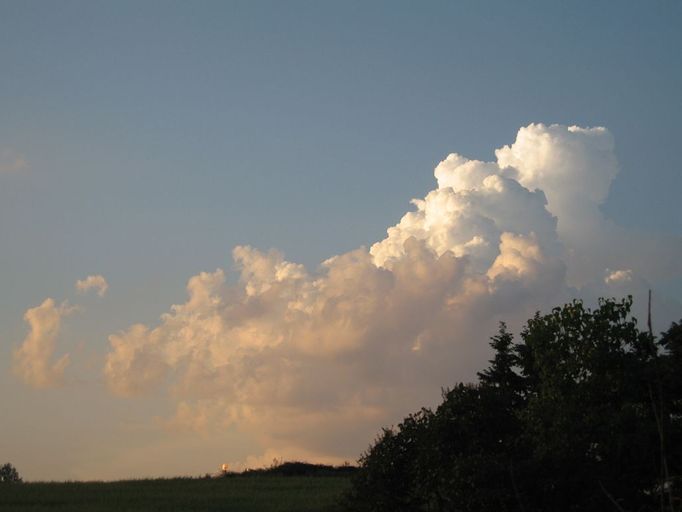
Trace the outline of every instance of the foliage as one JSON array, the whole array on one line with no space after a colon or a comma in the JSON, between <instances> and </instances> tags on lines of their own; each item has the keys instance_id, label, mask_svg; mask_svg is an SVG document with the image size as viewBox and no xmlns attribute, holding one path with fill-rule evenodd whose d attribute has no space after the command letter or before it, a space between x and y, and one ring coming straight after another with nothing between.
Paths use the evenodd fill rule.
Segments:
<instances>
[{"instance_id":1,"label":"foliage","mask_svg":"<svg viewBox=\"0 0 682 512\"><path fill-rule=\"evenodd\" d=\"M0 466L0 483L21 483L22 480L18 472L14 466L9 463Z\"/></svg>"},{"instance_id":2,"label":"foliage","mask_svg":"<svg viewBox=\"0 0 682 512\"><path fill-rule=\"evenodd\" d=\"M674 510L679 501L675 488L682 471L682 325L675 324L657 340L650 333L640 331L630 312L632 302L630 298L621 301L602 299L594 312L576 300L545 315L536 314L526 325L517 344L503 323L490 341L495 354L488 368L480 372L478 384L459 385L443 394L443 403L433 412L425 409L407 418L394 429L386 429L360 460L361 467L345 502L347 509L363 511L473 511Z\"/></svg>"}]
</instances>

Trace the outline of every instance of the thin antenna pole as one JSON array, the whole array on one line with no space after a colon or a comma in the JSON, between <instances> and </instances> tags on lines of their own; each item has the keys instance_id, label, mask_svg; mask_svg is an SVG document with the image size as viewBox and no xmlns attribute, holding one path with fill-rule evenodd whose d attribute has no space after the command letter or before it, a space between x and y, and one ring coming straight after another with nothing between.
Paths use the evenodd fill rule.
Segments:
<instances>
[{"instance_id":1,"label":"thin antenna pole","mask_svg":"<svg viewBox=\"0 0 682 512\"><path fill-rule=\"evenodd\" d=\"M651 289L649 289L648 294L648 319L647 324L650 336L651 336L653 340L653 334L651 316L651 311L652 293Z\"/></svg>"},{"instance_id":2,"label":"thin antenna pole","mask_svg":"<svg viewBox=\"0 0 682 512\"><path fill-rule=\"evenodd\" d=\"M663 424L663 393L660 375L658 371L657 354L654 352L655 362L654 367L656 371L659 403L658 411L650 386L649 388L651 401L659 435L662 477L663 481L661 491L661 506L663 510L663 503L664 495L667 494L670 510L672 512L674 509L669 471L667 459L664 427ZM652 344L654 340L652 325L651 314L652 291L649 288L648 297L648 317L647 324Z\"/></svg>"}]
</instances>

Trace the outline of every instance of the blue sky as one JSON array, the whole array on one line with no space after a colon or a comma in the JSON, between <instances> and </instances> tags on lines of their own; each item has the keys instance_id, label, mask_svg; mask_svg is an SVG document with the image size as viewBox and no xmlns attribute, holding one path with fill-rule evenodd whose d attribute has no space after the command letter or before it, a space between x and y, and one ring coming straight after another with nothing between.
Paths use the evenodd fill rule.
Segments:
<instances>
[{"instance_id":1,"label":"blue sky","mask_svg":"<svg viewBox=\"0 0 682 512\"><path fill-rule=\"evenodd\" d=\"M83 304L84 311L61 332L67 346L86 345L92 351L79 379L96 378L108 346L107 336L139 322L153 326L170 305L185 301L187 279L201 271L232 267L230 252L238 244L278 249L313 272L324 259L379 241L409 208L409 200L434 188L433 168L452 151L486 161L496 159L493 150L513 142L519 127L534 123L608 127L613 137L620 170L601 209L606 217L629 229L680 236L679 192L682 182L678 153L682 132L682 3L673 1L635 2L200 2L4 1L0 10L0 169L21 157L27 164L20 170L0 173L0 354L4 382L24 411L12 428L19 433L47 407L77 408L69 391L25 392L10 374L12 351L27 333L22 314L48 297ZM78 299L73 282L90 274L104 274L111 288L103 299ZM679 275L653 282L678 301L682 296ZM27 476L58 477L26 456ZM139 407L140 423L149 405L122 403L121 411ZM103 391L84 400L93 407L108 395ZM55 437L68 428L65 422L54 425ZM38 435L49 438L51 430L37 429ZM110 413L120 423L126 412Z\"/></svg>"}]
</instances>

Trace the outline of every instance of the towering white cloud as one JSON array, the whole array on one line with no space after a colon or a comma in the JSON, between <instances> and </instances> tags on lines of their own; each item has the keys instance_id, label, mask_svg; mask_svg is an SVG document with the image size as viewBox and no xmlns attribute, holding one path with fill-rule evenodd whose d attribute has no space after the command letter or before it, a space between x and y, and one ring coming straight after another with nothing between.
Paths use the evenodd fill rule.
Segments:
<instances>
[{"instance_id":1,"label":"towering white cloud","mask_svg":"<svg viewBox=\"0 0 682 512\"><path fill-rule=\"evenodd\" d=\"M441 387L472 378L488 357L487 340L501 319L517 325L536 310L562 302L578 292L608 294L611 286L645 285L652 267L646 258L657 252L677 251L679 239L664 241L664 246L643 254L622 229L616 235L598 210L617 171L611 136L606 129L535 125L520 129L516 142L497 151L497 162L482 162L451 154L434 170L439 187L413 203L415 207L369 249L362 248L328 259L312 274L275 251L264 253L249 247L236 247L232 253L240 277L236 284L228 284L224 270L199 274L189 279L187 302L172 306L155 328L137 324L110 337L111 348L104 371L111 390L119 395L137 395L161 388L177 406L177 413L166 422L170 427L196 430L236 426L257 435L266 458L275 453L330 461L352 459L366 446L380 426L396 420L421 405L435 401ZM666 256L668 273L680 272L682 249ZM607 243L631 250L631 254L608 254Z\"/></svg>"},{"instance_id":2,"label":"towering white cloud","mask_svg":"<svg viewBox=\"0 0 682 512\"><path fill-rule=\"evenodd\" d=\"M62 318L75 310L65 302L57 306L52 298L48 298L38 306L28 309L24 315L24 320L29 324L29 332L19 347L14 351L13 364L13 372L26 384L35 388L48 388L60 385L63 380L64 371L69 363L69 357L67 353L53 362L53 357L55 350L56 341L60 331Z\"/></svg>"},{"instance_id":3,"label":"towering white cloud","mask_svg":"<svg viewBox=\"0 0 682 512\"><path fill-rule=\"evenodd\" d=\"M576 286L587 286L600 280L606 268L629 268L651 279L659 279L672 275L679 275L682 266L679 256L682 252L682 238L626 230L605 218L600 209L618 172L612 135L604 128L582 128L573 126L532 124L519 130L515 143L495 151L502 173L513 177L527 189L542 189L548 200L547 209L558 218L558 234L566 249L569 284Z\"/></svg>"},{"instance_id":4,"label":"towering white cloud","mask_svg":"<svg viewBox=\"0 0 682 512\"><path fill-rule=\"evenodd\" d=\"M95 290L98 296L103 297L106 293L109 286L106 280L103 276L98 274L99 275L88 275L85 279L77 280L75 287L79 293L86 293L90 290Z\"/></svg>"}]
</instances>

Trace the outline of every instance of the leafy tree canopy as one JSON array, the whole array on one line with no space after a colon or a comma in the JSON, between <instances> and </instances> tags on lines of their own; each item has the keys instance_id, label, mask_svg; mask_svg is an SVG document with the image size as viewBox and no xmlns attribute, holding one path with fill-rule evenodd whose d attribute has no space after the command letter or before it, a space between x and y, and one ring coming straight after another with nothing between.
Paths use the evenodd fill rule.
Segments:
<instances>
[{"instance_id":1,"label":"leafy tree canopy","mask_svg":"<svg viewBox=\"0 0 682 512\"><path fill-rule=\"evenodd\" d=\"M631 313L632 299L601 299L598 308L591 310L576 300L545 315L536 314L523 328L518 343L503 323L491 342L494 354L489 366L480 372L478 384L461 384L443 393L443 401L435 411L425 409L408 417L395 428L385 429L360 460L360 468L346 502L349 509L361 511L492 511L679 510L680 494L676 489L682 470L682 327L675 323L657 339L647 331L640 331Z\"/></svg>"}]
</instances>

